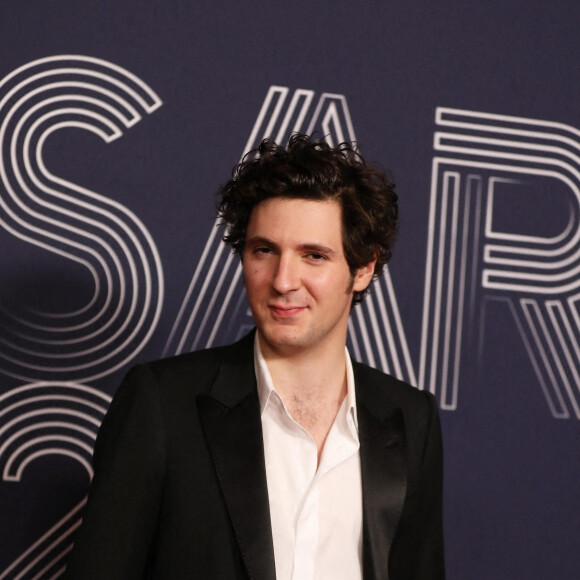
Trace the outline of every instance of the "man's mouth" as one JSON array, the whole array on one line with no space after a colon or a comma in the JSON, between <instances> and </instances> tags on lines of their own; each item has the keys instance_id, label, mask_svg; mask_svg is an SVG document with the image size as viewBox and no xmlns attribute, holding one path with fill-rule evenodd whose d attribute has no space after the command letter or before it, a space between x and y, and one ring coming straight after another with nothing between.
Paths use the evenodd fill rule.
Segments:
<instances>
[{"instance_id":1,"label":"man's mouth","mask_svg":"<svg viewBox=\"0 0 580 580\"><path fill-rule=\"evenodd\" d=\"M297 315L306 309L302 306L286 305L280 305L274 304L269 306L270 309L276 317L281 318L291 318Z\"/></svg>"}]
</instances>

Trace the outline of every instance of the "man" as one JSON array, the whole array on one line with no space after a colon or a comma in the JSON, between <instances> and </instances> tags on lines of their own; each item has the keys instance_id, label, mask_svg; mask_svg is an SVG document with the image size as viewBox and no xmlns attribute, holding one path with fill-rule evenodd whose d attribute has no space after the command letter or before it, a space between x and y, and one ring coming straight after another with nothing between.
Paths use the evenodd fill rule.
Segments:
<instances>
[{"instance_id":1,"label":"man","mask_svg":"<svg viewBox=\"0 0 580 580\"><path fill-rule=\"evenodd\" d=\"M221 189L220 213L227 227L224 238L242 258L245 289L257 330L234 345L197 352L135 367L121 386L103 423L94 453L95 474L82 526L69 565L68 578L99 579L165 578L307 580L444 579L441 501L442 466L440 430L434 397L350 359L345 347L349 313L390 258L397 227L397 195L384 174L368 166L353 147L345 143L336 148L302 135L293 135L286 149L266 140L236 168L232 179Z\"/></svg>"}]
</instances>

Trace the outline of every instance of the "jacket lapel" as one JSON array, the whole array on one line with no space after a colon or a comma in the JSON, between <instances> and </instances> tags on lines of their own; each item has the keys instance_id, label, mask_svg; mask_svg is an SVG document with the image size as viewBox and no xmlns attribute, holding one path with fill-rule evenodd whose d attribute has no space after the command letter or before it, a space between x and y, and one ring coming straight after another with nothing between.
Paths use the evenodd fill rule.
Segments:
<instances>
[{"instance_id":1,"label":"jacket lapel","mask_svg":"<svg viewBox=\"0 0 580 580\"><path fill-rule=\"evenodd\" d=\"M261 426L260 409L253 363L253 333L232 347L231 356L225 357L215 382L209 394L197 397L200 417L223 496L249 577L255 580L275 580L275 567Z\"/></svg>"},{"instance_id":2,"label":"jacket lapel","mask_svg":"<svg viewBox=\"0 0 580 580\"><path fill-rule=\"evenodd\" d=\"M386 400L386 389L372 380L365 368L355 365L355 379L357 391L357 407L359 430L363 500L363 572L364 580L388 579L388 562L390 549L401 514L406 495L407 481L405 446L405 429L402 411L398 408L392 408Z\"/></svg>"}]
</instances>

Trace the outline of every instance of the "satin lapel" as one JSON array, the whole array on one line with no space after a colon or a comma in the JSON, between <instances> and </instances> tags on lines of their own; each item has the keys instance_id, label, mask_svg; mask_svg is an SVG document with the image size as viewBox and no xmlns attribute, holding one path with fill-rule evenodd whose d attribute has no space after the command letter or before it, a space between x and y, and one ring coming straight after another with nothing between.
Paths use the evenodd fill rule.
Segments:
<instances>
[{"instance_id":1,"label":"satin lapel","mask_svg":"<svg viewBox=\"0 0 580 580\"><path fill-rule=\"evenodd\" d=\"M406 458L405 453L405 431L403 415L400 409L387 409L376 400L372 403L372 394L361 385L357 376L357 408L358 412L363 498L363 572L364 580L383 580L388 578L388 562L389 552L404 504L407 486Z\"/></svg>"},{"instance_id":2,"label":"satin lapel","mask_svg":"<svg viewBox=\"0 0 580 580\"><path fill-rule=\"evenodd\" d=\"M266 477L259 403L253 366L252 349L244 361L224 364L210 393L198 396L198 409L223 496L249 577L255 580L275 580L275 567Z\"/></svg>"}]
</instances>

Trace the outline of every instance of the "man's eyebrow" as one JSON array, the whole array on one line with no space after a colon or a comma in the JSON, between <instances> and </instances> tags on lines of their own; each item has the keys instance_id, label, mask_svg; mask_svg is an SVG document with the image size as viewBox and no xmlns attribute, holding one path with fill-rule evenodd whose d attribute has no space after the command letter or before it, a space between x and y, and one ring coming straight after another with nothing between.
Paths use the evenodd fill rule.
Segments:
<instances>
[{"instance_id":1,"label":"man's eyebrow","mask_svg":"<svg viewBox=\"0 0 580 580\"><path fill-rule=\"evenodd\" d=\"M314 242L307 242L298 245L298 249L304 251L309 251L322 254L331 255L337 254L337 251L330 247L320 243ZM246 246L252 246L265 245L276 249L279 247L277 243L266 237L262 236L253 236L245 241Z\"/></svg>"},{"instance_id":2,"label":"man's eyebrow","mask_svg":"<svg viewBox=\"0 0 580 580\"><path fill-rule=\"evenodd\" d=\"M277 247L277 244L271 240L265 237L261 236L253 236L255 237L248 238L245 242L246 245L265 245L275 247Z\"/></svg>"},{"instance_id":3,"label":"man's eyebrow","mask_svg":"<svg viewBox=\"0 0 580 580\"><path fill-rule=\"evenodd\" d=\"M331 255L338 253L333 248L317 243L306 243L299 245L299 249L304 250L308 250L317 253Z\"/></svg>"}]
</instances>

